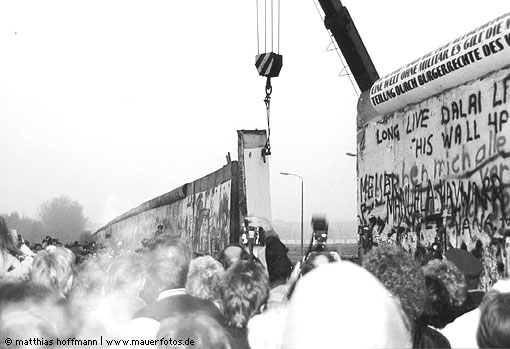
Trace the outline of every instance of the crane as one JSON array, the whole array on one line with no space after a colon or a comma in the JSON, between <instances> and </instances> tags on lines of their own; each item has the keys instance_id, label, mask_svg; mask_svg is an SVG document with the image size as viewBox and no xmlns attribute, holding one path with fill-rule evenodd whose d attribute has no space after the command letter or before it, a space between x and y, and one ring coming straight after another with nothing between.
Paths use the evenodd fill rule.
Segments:
<instances>
[{"instance_id":1,"label":"crane","mask_svg":"<svg viewBox=\"0 0 510 349\"><path fill-rule=\"evenodd\" d=\"M378 73L357 30L355 25L346 7L342 4L340 0L318 0L325 14L324 23L326 28L330 31L334 38L352 73L361 92L369 90L374 82L379 79Z\"/></svg>"}]
</instances>

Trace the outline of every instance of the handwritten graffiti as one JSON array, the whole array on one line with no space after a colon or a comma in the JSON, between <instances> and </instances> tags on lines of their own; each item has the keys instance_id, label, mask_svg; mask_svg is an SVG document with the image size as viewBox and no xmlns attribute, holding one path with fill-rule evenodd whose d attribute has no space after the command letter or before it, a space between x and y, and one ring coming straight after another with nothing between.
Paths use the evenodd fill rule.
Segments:
<instances>
[{"instance_id":1,"label":"handwritten graffiti","mask_svg":"<svg viewBox=\"0 0 510 349\"><path fill-rule=\"evenodd\" d=\"M229 241L230 223L230 196L225 192L223 192L219 201L219 207L218 212L213 212L213 217L211 230L210 249L212 255L215 255L224 248L225 248Z\"/></svg>"},{"instance_id":2,"label":"handwritten graffiti","mask_svg":"<svg viewBox=\"0 0 510 349\"><path fill-rule=\"evenodd\" d=\"M472 240L475 236L474 232L482 232L491 238L503 229L510 225L510 200L509 183L504 183L497 173L492 173L483 178L481 183L471 180L455 179L441 180L435 185L429 179L426 183L416 182L411 182L401 185L399 175L385 173L366 176L361 180L360 197L366 198L360 208L360 221L367 221L373 212L385 212L384 222L394 227L405 226L419 234L417 226L422 222L439 213L446 227L452 228L457 236L466 234Z\"/></svg>"},{"instance_id":3,"label":"handwritten graffiti","mask_svg":"<svg viewBox=\"0 0 510 349\"><path fill-rule=\"evenodd\" d=\"M377 129L376 131L376 135L377 143L379 144L383 142L384 141L388 141L399 140L400 138L400 134L398 124L392 127L388 128Z\"/></svg>"},{"instance_id":4,"label":"handwritten graffiti","mask_svg":"<svg viewBox=\"0 0 510 349\"><path fill-rule=\"evenodd\" d=\"M230 224L230 181L196 194L193 202L194 222L192 240L194 250L199 251L203 251L215 255L228 244L229 240Z\"/></svg>"},{"instance_id":5,"label":"handwritten graffiti","mask_svg":"<svg viewBox=\"0 0 510 349\"><path fill-rule=\"evenodd\" d=\"M450 246L473 249L478 241L485 252L484 268L490 282L495 280L489 275L504 264L506 276L510 268L510 146L508 133L510 121L510 68L503 68L419 102L369 120L359 129L358 188L358 217L361 225L370 228L377 243L377 238L403 246L407 251L413 251L422 244L440 243L445 250ZM456 46L464 44L464 50L477 50L478 55L490 56L504 45L510 45L510 34L500 37L495 37L479 47L469 38L452 44L450 51L438 50L428 58L453 62L448 54L460 56ZM398 79L418 79L425 71L421 70L425 61L411 63L403 70L396 72L383 82L390 85L376 84L373 94L383 94L391 87L395 88L401 83ZM385 222L381 232L372 224L373 220ZM492 35L496 27L488 26L486 33Z\"/></svg>"}]
</instances>

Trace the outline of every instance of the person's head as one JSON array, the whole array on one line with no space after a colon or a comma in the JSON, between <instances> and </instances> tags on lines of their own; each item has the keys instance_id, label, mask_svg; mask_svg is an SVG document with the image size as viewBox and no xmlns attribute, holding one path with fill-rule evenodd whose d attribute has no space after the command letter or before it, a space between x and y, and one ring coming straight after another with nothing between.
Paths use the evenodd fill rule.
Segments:
<instances>
[{"instance_id":1,"label":"person's head","mask_svg":"<svg viewBox=\"0 0 510 349\"><path fill-rule=\"evenodd\" d=\"M173 349L182 348L205 349L213 348L218 349L232 349L231 340L226 330L214 319L204 314L191 314L180 316L173 316L164 320L161 324L156 337L158 339L157 346L160 349Z\"/></svg>"},{"instance_id":2,"label":"person's head","mask_svg":"<svg viewBox=\"0 0 510 349\"><path fill-rule=\"evenodd\" d=\"M268 276L262 265L253 261L246 261L242 260L237 262L227 269L220 280L219 291L221 306L228 326L234 328L245 328L250 318L259 312L268 299L269 293L269 283Z\"/></svg>"},{"instance_id":3,"label":"person's head","mask_svg":"<svg viewBox=\"0 0 510 349\"><path fill-rule=\"evenodd\" d=\"M279 285L286 283L293 270L293 264L288 255L288 248L283 244L279 238L275 237L268 237L266 240L265 252L264 258L268 273L271 286L273 288Z\"/></svg>"},{"instance_id":4,"label":"person's head","mask_svg":"<svg viewBox=\"0 0 510 349\"><path fill-rule=\"evenodd\" d=\"M153 239L149 238L146 237L141 240L141 243L142 247L147 249L151 247L149 246L153 243Z\"/></svg>"},{"instance_id":5,"label":"person's head","mask_svg":"<svg viewBox=\"0 0 510 349\"><path fill-rule=\"evenodd\" d=\"M78 267L69 296L71 303L74 307L80 308L86 310L90 310L105 296L106 282L106 273L100 265L95 260L91 259L85 261Z\"/></svg>"},{"instance_id":6,"label":"person's head","mask_svg":"<svg viewBox=\"0 0 510 349\"><path fill-rule=\"evenodd\" d=\"M192 257L192 253L190 247L180 239L166 234L163 234L156 239L152 245L148 256L149 260L149 273L152 280L153 286L157 288L159 292L169 289L184 288L186 283L189 266Z\"/></svg>"},{"instance_id":7,"label":"person's head","mask_svg":"<svg viewBox=\"0 0 510 349\"><path fill-rule=\"evenodd\" d=\"M425 307L426 295L426 287L424 274L421 265L411 255L401 248L395 245L386 244L375 247L369 252L363 260L363 267L376 276L389 291L400 299L402 306L410 321L412 326L414 326L423 312Z\"/></svg>"},{"instance_id":8,"label":"person's head","mask_svg":"<svg viewBox=\"0 0 510 349\"><path fill-rule=\"evenodd\" d=\"M433 259L427 263L427 264L423 269L426 277L434 277L442 281L446 288L450 297L450 301L453 307L459 307L464 303L467 298L467 290L465 278L462 272L458 269L454 263L444 259L443 260Z\"/></svg>"},{"instance_id":9,"label":"person's head","mask_svg":"<svg viewBox=\"0 0 510 349\"><path fill-rule=\"evenodd\" d=\"M64 298L66 297L71 288L73 280L76 258L73 252L66 248L62 247L57 247L51 251L41 250L35 255L33 263L29 273L29 277L32 282L41 284L53 290L57 296Z\"/></svg>"},{"instance_id":10,"label":"person's head","mask_svg":"<svg viewBox=\"0 0 510 349\"><path fill-rule=\"evenodd\" d=\"M14 283L0 283L0 343L4 344L8 338L13 342L10 348L47 348L43 345L38 346L33 342L33 346L25 345L17 345L16 340L24 341L30 338L41 338L44 340L53 340L54 344L57 337L63 337L68 335L67 321L65 309L63 304L53 291L42 285L29 282L18 282Z\"/></svg>"},{"instance_id":11,"label":"person's head","mask_svg":"<svg viewBox=\"0 0 510 349\"><path fill-rule=\"evenodd\" d=\"M147 274L147 259L145 256L132 252L125 252L114 259L113 261L109 266L107 272L107 283L109 292L120 292L122 293L138 295L144 286Z\"/></svg>"},{"instance_id":12,"label":"person's head","mask_svg":"<svg viewBox=\"0 0 510 349\"><path fill-rule=\"evenodd\" d=\"M186 293L193 296L211 301L216 301L218 298L218 287L220 278L224 271L223 266L211 256L201 256L203 257L198 257L191 260L186 284Z\"/></svg>"},{"instance_id":13,"label":"person's head","mask_svg":"<svg viewBox=\"0 0 510 349\"><path fill-rule=\"evenodd\" d=\"M217 260L222 264L225 269L227 269L232 265L238 261L243 260L250 260L250 255L241 245L233 243L224 248L219 254Z\"/></svg>"},{"instance_id":14,"label":"person's head","mask_svg":"<svg viewBox=\"0 0 510 349\"><path fill-rule=\"evenodd\" d=\"M18 247L18 242L13 237L10 231L4 218L0 215L0 253L7 253L11 254L15 256L22 254Z\"/></svg>"},{"instance_id":15,"label":"person's head","mask_svg":"<svg viewBox=\"0 0 510 349\"><path fill-rule=\"evenodd\" d=\"M163 229L163 225L159 224L157 227L157 229L155 233L154 234L153 239L157 239L160 236L164 234Z\"/></svg>"},{"instance_id":16,"label":"person's head","mask_svg":"<svg viewBox=\"0 0 510 349\"><path fill-rule=\"evenodd\" d=\"M448 291L444 283L438 278L434 276L425 276L427 291L426 305L424 311L421 317L422 322L435 328L444 328L451 320L451 316L453 308Z\"/></svg>"},{"instance_id":17,"label":"person's head","mask_svg":"<svg viewBox=\"0 0 510 349\"><path fill-rule=\"evenodd\" d=\"M335 259L329 252L325 251L321 251L323 252L314 252L310 254L308 258L304 261L302 266L301 269L301 274L302 276L306 274L312 270L322 265L330 263L335 262Z\"/></svg>"},{"instance_id":18,"label":"person's head","mask_svg":"<svg viewBox=\"0 0 510 349\"><path fill-rule=\"evenodd\" d=\"M327 264L313 270L300 279L288 306L288 312L284 328L283 349L326 348L411 348L411 338L406 317L400 307L398 299L387 290L376 277L356 264L346 261L341 261Z\"/></svg>"},{"instance_id":19,"label":"person's head","mask_svg":"<svg viewBox=\"0 0 510 349\"><path fill-rule=\"evenodd\" d=\"M454 264L464 275L466 282L466 286L468 290L473 290L478 288L480 279L480 275L483 269L482 264L480 259L476 257L471 253L463 249L452 248L447 250L445 254L446 259Z\"/></svg>"},{"instance_id":20,"label":"person's head","mask_svg":"<svg viewBox=\"0 0 510 349\"><path fill-rule=\"evenodd\" d=\"M426 265L430 258L426 248L422 245L418 245L414 253L414 257L420 264L422 266Z\"/></svg>"},{"instance_id":21,"label":"person's head","mask_svg":"<svg viewBox=\"0 0 510 349\"><path fill-rule=\"evenodd\" d=\"M483 301L481 308L480 322L479 323L476 337L479 348L510 348L510 293L501 293L497 292L492 295Z\"/></svg>"}]
</instances>

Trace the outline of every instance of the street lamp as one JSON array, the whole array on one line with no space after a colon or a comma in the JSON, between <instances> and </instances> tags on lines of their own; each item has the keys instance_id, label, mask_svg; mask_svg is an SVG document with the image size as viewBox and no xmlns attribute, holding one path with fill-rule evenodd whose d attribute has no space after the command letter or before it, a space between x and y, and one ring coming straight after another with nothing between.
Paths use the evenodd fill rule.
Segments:
<instances>
[{"instance_id":1,"label":"street lamp","mask_svg":"<svg viewBox=\"0 0 510 349\"><path fill-rule=\"evenodd\" d=\"M284 172L280 172L281 175L289 176L293 176L297 177L301 179L301 256L303 256L303 243L304 245L303 238L303 205L304 199L303 192L304 182L303 177L296 174Z\"/></svg>"}]
</instances>

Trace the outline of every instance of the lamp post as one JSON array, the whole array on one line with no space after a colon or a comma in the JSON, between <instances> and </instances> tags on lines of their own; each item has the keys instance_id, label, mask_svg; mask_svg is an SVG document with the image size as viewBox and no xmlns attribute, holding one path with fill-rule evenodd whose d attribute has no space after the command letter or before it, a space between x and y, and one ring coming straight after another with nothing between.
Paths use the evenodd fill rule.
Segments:
<instances>
[{"instance_id":1,"label":"lamp post","mask_svg":"<svg viewBox=\"0 0 510 349\"><path fill-rule=\"evenodd\" d=\"M289 176L293 176L297 177L301 179L301 256L303 256L303 243L304 245L303 238L303 212L304 194L303 196L304 190L303 191L304 185L304 181L302 176L296 174L284 172L280 172L281 175Z\"/></svg>"}]
</instances>

